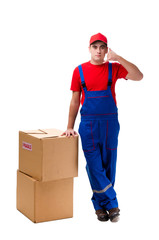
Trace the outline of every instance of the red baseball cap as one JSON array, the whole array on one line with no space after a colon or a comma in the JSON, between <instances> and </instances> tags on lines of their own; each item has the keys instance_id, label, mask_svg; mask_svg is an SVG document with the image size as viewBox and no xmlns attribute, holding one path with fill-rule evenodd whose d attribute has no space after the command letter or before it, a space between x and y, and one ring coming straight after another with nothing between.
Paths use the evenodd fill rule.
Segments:
<instances>
[{"instance_id":1,"label":"red baseball cap","mask_svg":"<svg viewBox=\"0 0 159 240\"><path fill-rule=\"evenodd\" d=\"M96 41L99 40L107 44L107 38L103 35L100 33L98 33L96 34L92 36L91 36L90 40L90 44L91 44Z\"/></svg>"}]
</instances>

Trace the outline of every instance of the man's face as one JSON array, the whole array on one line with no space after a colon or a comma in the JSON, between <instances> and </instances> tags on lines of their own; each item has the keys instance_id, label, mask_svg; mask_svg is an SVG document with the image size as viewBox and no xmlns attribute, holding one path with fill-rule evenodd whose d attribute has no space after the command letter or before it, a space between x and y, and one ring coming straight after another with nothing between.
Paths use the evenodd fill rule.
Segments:
<instances>
[{"instance_id":1,"label":"man's face","mask_svg":"<svg viewBox=\"0 0 159 240\"><path fill-rule=\"evenodd\" d=\"M99 64L103 63L105 55L107 52L107 46L102 42L97 42L90 45L92 46L89 46L89 50L91 54L91 60L96 63Z\"/></svg>"}]
</instances>

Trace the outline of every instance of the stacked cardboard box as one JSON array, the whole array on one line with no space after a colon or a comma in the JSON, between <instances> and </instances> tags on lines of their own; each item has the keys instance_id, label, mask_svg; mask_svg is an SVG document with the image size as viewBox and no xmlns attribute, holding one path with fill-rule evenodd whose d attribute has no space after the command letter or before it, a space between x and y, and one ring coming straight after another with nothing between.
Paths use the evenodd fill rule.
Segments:
<instances>
[{"instance_id":1,"label":"stacked cardboard box","mask_svg":"<svg viewBox=\"0 0 159 240\"><path fill-rule=\"evenodd\" d=\"M19 168L17 171L17 209L34 222L40 222L53 220L73 217L73 178L78 176L78 136L72 137L60 136L62 131L55 129L39 129L41 130L29 131L19 131Z\"/></svg>"}]
</instances>

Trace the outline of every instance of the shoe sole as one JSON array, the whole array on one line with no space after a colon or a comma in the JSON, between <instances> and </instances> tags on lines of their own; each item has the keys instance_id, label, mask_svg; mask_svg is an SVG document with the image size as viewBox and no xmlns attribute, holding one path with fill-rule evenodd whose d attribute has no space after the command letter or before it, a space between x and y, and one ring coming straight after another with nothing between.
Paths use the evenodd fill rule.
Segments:
<instances>
[{"instance_id":1,"label":"shoe sole","mask_svg":"<svg viewBox=\"0 0 159 240\"><path fill-rule=\"evenodd\" d=\"M107 221L110 219L108 218L97 218L99 221L104 221L102 222Z\"/></svg>"},{"instance_id":2,"label":"shoe sole","mask_svg":"<svg viewBox=\"0 0 159 240\"><path fill-rule=\"evenodd\" d=\"M110 216L110 221L113 222L118 222L120 218L120 214L117 214L111 218Z\"/></svg>"}]
</instances>

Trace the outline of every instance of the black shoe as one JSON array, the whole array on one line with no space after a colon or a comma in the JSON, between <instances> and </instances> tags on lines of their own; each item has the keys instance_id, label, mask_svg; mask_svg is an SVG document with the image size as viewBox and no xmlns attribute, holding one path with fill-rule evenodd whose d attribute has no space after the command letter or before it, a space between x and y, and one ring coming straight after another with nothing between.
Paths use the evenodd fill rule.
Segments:
<instances>
[{"instance_id":1,"label":"black shoe","mask_svg":"<svg viewBox=\"0 0 159 240\"><path fill-rule=\"evenodd\" d=\"M120 213L119 215L120 209L118 208L113 208L109 210L109 218L111 222L118 222L119 220Z\"/></svg>"},{"instance_id":2,"label":"black shoe","mask_svg":"<svg viewBox=\"0 0 159 240\"><path fill-rule=\"evenodd\" d=\"M97 210L95 211L97 212L95 212L99 221L108 221L109 219L109 217L106 211L107 210L101 209Z\"/></svg>"}]
</instances>

